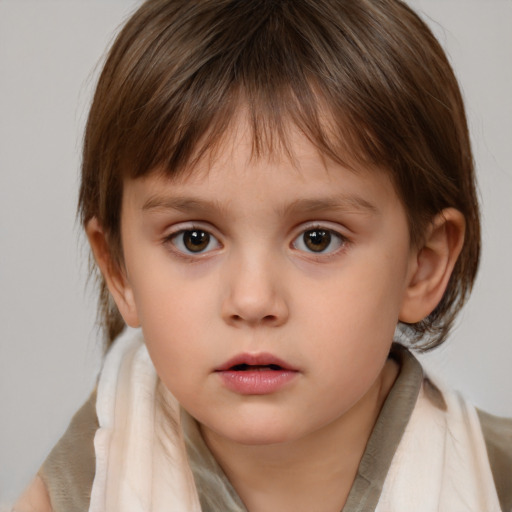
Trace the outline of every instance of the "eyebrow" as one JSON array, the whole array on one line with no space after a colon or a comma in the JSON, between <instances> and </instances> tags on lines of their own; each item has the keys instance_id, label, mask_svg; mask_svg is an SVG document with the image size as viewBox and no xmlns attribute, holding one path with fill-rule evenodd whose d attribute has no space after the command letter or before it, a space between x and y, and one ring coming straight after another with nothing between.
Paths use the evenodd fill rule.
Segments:
<instances>
[{"instance_id":1,"label":"eyebrow","mask_svg":"<svg viewBox=\"0 0 512 512\"><path fill-rule=\"evenodd\" d=\"M378 208L367 200L359 196L350 194L339 195L319 198L300 198L285 207L282 213L285 215L299 212L306 213L315 213L329 210L334 211L374 214L378 213Z\"/></svg>"},{"instance_id":2,"label":"eyebrow","mask_svg":"<svg viewBox=\"0 0 512 512\"><path fill-rule=\"evenodd\" d=\"M159 211L174 210L181 211L185 213L203 211L207 212L213 210L222 211L225 209L218 201L214 201L199 199L195 199L187 197L174 197L152 196L145 201L142 207L142 211Z\"/></svg>"},{"instance_id":3,"label":"eyebrow","mask_svg":"<svg viewBox=\"0 0 512 512\"><path fill-rule=\"evenodd\" d=\"M300 213L306 213L311 214L326 211L338 211L359 213L374 214L378 213L378 208L367 200L357 195L339 195L319 198L300 198L281 208L278 213L284 216ZM152 196L145 201L142 207L142 211L162 211L173 210L180 211L184 213L218 211L222 212L227 209L220 202L208 200L191 198L183 196L174 197Z\"/></svg>"}]
</instances>

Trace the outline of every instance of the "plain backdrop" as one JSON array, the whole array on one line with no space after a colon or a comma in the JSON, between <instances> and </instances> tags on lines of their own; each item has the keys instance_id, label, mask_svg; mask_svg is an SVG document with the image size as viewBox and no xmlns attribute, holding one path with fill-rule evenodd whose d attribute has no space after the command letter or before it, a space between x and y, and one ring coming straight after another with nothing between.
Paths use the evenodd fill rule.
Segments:
<instances>
[{"instance_id":1,"label":"plain backdrop","mask_svg":"<svg viewBox=\"0 0 512 512\"><path fill-rule=\"evenodd\" d=\"M100 365L101 348L95 323L95 304L93 290L86 291L87 251L75 219L81 137L91 93L99 70L97 64L119 26L138 2L105 0L97 1L0 0L0 315L2 331L0 338L0 503L12 500L29 480L66 427L71 416L91 391ZM478 172L483 210L483 252L481 269L475 290L449 342L424 359L428 368L453 387L462 390L476 405L496 414L512 416L512 337L509 327L512 310L512 72L512 0L410 0L410 4L420 9L450 55L465 94Z\"/></svg>"}]
</instances>

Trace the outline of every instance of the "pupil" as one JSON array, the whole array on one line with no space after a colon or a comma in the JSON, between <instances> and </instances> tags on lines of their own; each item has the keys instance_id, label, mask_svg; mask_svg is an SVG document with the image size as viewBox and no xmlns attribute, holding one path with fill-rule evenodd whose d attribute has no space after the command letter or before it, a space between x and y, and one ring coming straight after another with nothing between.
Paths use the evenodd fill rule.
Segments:
<instances>
[{"instance_id":1,"label":"pupil","mask_svg":"<svg viewBox=\"0 0 512 512\"><path fill-rule=\"evenodd\" d=\"M184 231L184 243L187 249L193 252L199 252L205 249L208 245L210 240L210 236L207 232L199 230Z\"/></svg>"},{"instance_id":2,"label":"pupil","mask_svg":"<svg viewBox=\"0 0 512 512\"><path fill-rule=\"evenodd\" d=\"M315 252L321 252L325 250L329 245L331 241L331 235L329 231L318 229L314 229L316 230L311 230L304 233L304 241L307 247L311 250Z\"/></svg>"}]
</instances>

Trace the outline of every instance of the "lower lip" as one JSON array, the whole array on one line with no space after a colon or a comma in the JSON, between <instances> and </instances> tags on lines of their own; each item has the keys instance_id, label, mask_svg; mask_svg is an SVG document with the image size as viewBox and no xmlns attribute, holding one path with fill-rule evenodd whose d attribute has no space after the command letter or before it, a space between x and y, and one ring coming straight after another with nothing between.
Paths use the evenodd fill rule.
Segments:
<instances>
[{"instance_id":1,"label":"lower lip","mask_svg":"<svg viewBox=\"0 0 512 512\"><path fill-rule=\"evenodd\" d=\"M260 369L256 370L235 371L231 370L219 371L218 373L224 384L230 390L243 395L261 395L270 394L279 391L297 376L298 372L290 370L280 370Z\"/></svg>"}]
</instances>

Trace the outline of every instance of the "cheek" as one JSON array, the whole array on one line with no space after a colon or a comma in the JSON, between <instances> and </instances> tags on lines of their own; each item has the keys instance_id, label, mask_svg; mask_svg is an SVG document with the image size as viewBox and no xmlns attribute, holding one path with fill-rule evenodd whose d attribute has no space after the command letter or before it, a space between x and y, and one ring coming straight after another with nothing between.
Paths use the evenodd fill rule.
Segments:
<instances>
[{"instance_id":1,"label":"cheek","mask_svg":"<svg viewBox=\"0 0 512 512\"><path fill-rule=\"evenodd\" d=\"M193 390L196 382L197 372L202 368L200 363L204 352L204 347L198 341L198 334L193 322L187 318L179 315L176 309L171 309L172 312L152 310L151 316L147 316L142 324L142 329L147 348L158 375L166 387L181 401L183 390Z\"/></svg>"},{"instance_id":2,"label":"cheek","mask_svg":"<svg viewBox=\"0 0 512 512\"><path fill-rule=\"evenodd\" d=\"M146 344L158 374L169 389L173 390L177 382L185 382L193 377L195 371L202 367L200 363L210 344L208 336L212 322L212 317L216 308L215 296L206 292L216 287L202 285L194 280L188 281L177 273L164 279L162 273L145 272L144 279L138 279L139 286L134 287L134 296Z\"/></svg>"},{"instance_id":3,"label":"cheek","mask_svg":"<svg viewBox=\"0 0 512 512\"><path fill-rule=\"evenodd\" d=\"M351 390L347 395L358 398L378 375L387 358L397 324L403 288L399 273L387 266L373 266L364 264L357 268L351 267L338 274L336 279L332 279L318 286L302 306L304 318L308 318L307 333L308 338L316 340L313 357L321 364L326 376L330 376L326 385L325 393L330 393L329 386Z\"/></svg>"},{"instance_id":4,"label":"cheek","mask_svg":"<svg viewBox=\"0 0 512 512\"><path fill-rule=\"evenodd\" d=\"M309 311L312 319L317 318L320 325L327 329L339 330L353 336L366 338L369 343L368 335L372 332L377 339L383 336L389 340L398 320L398 316L404 293L404 278L403 273L400 268L368 260L360 260L356 265L347 265L327 279L320 282L312 282L309 288L309 293L303 297L302 308L304 314Z\"/></svg>"},{"instance_id":5,"label":"cheek","mask_svg":"<svg viewBox=\"0 0 512 512\"><path fill-rule=\"evenodd\" d=\"M181 291L179 287L174 287L170 289L161 289L154 287L145 293L137 294L135 298L140 315L142 328L148 345L153 345L155 349L177 357L183 352L182 347L188 347L191 352L196 345L201 350L201 341L204 337L205 325L207 321L207 315L212 313L205 300L200 300L193 290Z\"/></svg>"},{"instance_id":6,"label":"cheek","mask_svg":"<svg viewBox=\"0 0 512 512\"><path fill-rule=\"evenodd\" d=\"M183 266L169 260L169 256L162 250L140 251L139 255L135 258L129 274L136 306L142 325L152 329L163 329L168 328L170 332L184 323L194 328L205 311L213 309L213 299L211 291L216 289L208 276L196 274Z\"/></svg>"}]
</instances>

